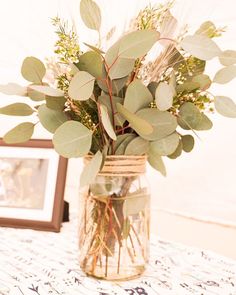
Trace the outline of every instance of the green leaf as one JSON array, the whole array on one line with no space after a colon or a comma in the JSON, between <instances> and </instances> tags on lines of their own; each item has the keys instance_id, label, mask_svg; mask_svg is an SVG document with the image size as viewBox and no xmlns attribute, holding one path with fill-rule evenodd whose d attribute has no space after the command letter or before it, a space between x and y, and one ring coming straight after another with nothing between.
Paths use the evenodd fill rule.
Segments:
<instances>
[{"instance_id":1,"label":"green leaf","mask_svg":"<svg viewBox=\"0 0 236 295\"><path fill-rule=\"evenodd\" d=\"M163 176L166 176L166 169L163 161L161 156L156 153L154 153L154 152L150 150L148 157L148 161L151 166L156 170L160 172Z\"/></svg>"},{"instance_id":2,"label":"green leaf","mask_svg":"<svg viewBox=\"0 0 236 295\"><path fill-rule=\"evenodd\" d=\"M200 84L197 82L185 82L185 83L177 85L176 89L177 93L187 92L191 92L200 88Z\"/></svg>"},{"instance_id":3,"label":"green leaf","mask_svg":"<svg viewBox=\"0 0 236 295\"><path fill-rule=\"evenodd\" d=\"M219 61L220 61L222 65L227 66L228 66L236 64L236 51L234 50L225 50L227 51L222 51L220 55L219 56Z\"/></svg>"},{"instance_id":4,"label":"green leaf","mask_svg":"<svg viewBox=\"0 0 236 295\"><path fill-rule=\"evenodd\" d=\"M8 115L13 116L27 116L32 115L35 111L28 105L24 103L15 103L8 105L4 107L0 108L0 114Z\"/></svg>"},{"instance_id":5,"label":"green leaf","mask_svg":"<svg viewBox=\"0 0 236 295\"><path fill-rule=\"evenodd\" d=\"M118 56L124 58L131 58L136 59L141 57L147 54L148 52L152 47L158 40L160 36L160 33L154 30L138 30L140 31L135 31L127 34L121 38L118 42L119 42L119 47Z\"/></svg>"},{"instance_id":6,"label":"green leaf","mask_svg":"<svg viewBox=\"0 0 236 295\"><path fill-rule=\"evenodd\" d=\"M199 29L194 33L198 35L203 35L210 38L213 38L217 29L216 28L213 22L209 21L207 21L202 24L201 25Z\"/></svg>"},{"instance_id":7,"label":"green leaf","mask_svg":"<svg viewBox=\"0 0 236 295\"><path fill-rule=\"evenodd\" d=\"M132 140L136 138L136 135L134 134L126 133L128 134L120 135L119 134L117 141L115 143L115 154L118 155L124 155L125 153L125 151L128 145Z\"/></svg>"},{"instance_id":8,"label":"green leaf","mask_svg":"<svg viewBox=\"0 0 236 295\"><path fill-rule=\"evenodd\" d=\"M46 104L48 108L53 110L60 111L64 109L66 101L67 101L65 97L58 97L46 96Z\"/></svg>"},{"instance_id":9,"label":"green leaf","mask_svg":"<svg viewBox=\"0 0 236 295\"><path fill-rule=\"evenodd\" d=\"M144 108L148 107L153 100L152 96L150 92L147 87L146 88L140 80L134 80L134 81L130 83L126 91L124 103L124 107L131 112L134 113L143 108Z\"/></svg>"},{"instance_id":10,"label":"green leaf","mask_svg":"<svg viewBox=\"0 0 236 295\"><path fill-rule=\"evenodd\" d=\"M104 53L105 52L100 49L94 46L84 42L84 43L87 47L91 49L97 53L101 55L104 54Z\"/></svg>"},{"instance_id":11,"label":"green leaf","mask_svg":"<svg viewBox=\"0 0 236 295\"><path fill-rule=\"evenodd\" d=\"M15 83L9 83L5 85L0 85L0 92L7 95L26 96L27 96L27 88L25 87L23 87Z\"/></svg>"},{"instance_id":12,"label":"green leaf","mask_svg":"<svg viewBox=\"0 0 236 295\"><path fill-rule=\"evenodd\" d=\"M181 156L183 148L183 144L181 139L179 142L179 144L176 150L175 150L173 154L169 155L168 154L168 158L173 159L175 159L179 157L180 156Z\"/></svg>"},{"instance_id":13,"label":"green leaf","mask_svg":"<svg viewBox=\"0 0 236 295\"><path fill-rule=\"evenodd\" d=\"M149 148L149 142L140 137L136 137L128 144L125 150L125 155L143 155L147 153Z\"/></svg>"},{"instance_id":14,"label":"green leaf","mask_svg":"<svg viewBox=\"0 0 236 295\"><path fill-rule=\"evenodd\" d=\"M171 154L175 151L178 146L179 142L179 135L175 132L166 137L156 141L151 142L150 145L150 150L154 152L155 154L159 154L161 156L166 156Z\"/></svg>"},{"instance_id":15,"label":"green leaf","mask_svg":"<svg viewBox=\"0 0 236 295\"><path fill-rule=\"evenodd\" d=\"M200 122L202 118L201 114L199 110L194 104L190 102L185 102L180 108L178 122L180 126L184 129L188 130L192 128L193 129L195 129L198 125Z\"/></svg>"},{"instance_id":16,"label":"green leaf","mask_svg":"<svg viewBox=\"0 0 236 295\"><path fill-rule=\"evenodd\" d=\"M78 72L72 79L69 86L68 93L69 97L75 100L86 100L90 98L93 92L94 85L95 79L93 76L86 72L82 71L80 72Z\"/></svg>"},{"instance_id":17,"label":"green leaf","mask_svg":"<svg viewBox=\"0 0 236 295\"><path fill-rule=\"evenodd\" d=\"M201 119L197 126L194 129L198 131L205 130L210 130L213 126L213 124L211 120L203 113L201 113Z\"/></svg>"},{"instance_id":18,"label":"green leaf","mask_svg":"<svg viewBox=\"0 0 236 295\"><path fill-rule=\"evenodd\" d=\"M39 92L30 88L29 86L27 89L27 94L30 99L34 101L42 101L46 99L46 95Z\"/></svg>"},{"instance_id":19,"label":"green leaf","mask_svg":"<svg viewBox=\"0 0 236 295\"><path fill-rule=\"evenodd\" d=\"M100 170L102 162L103 156L102 158L102 153L98 150L97 152L90 161L84 168L81 174L80 179L80 187L83 187L92 183L93 183L96 178L97 175Z\"/></svg>"},{"instance_id":20,"label":"green leaf","mask_svg":"<svg viewBox=\"0 0 236 295\"><path fill-rule=\"evenodd\" d=\"M199 74L201 75L194 76L192 80L192 82L197 83L199 84L200 88L200 89L204 90L208 89L211 85L211 80L208 75L204 74Z\"/></svg>"},{"instance_id":21,"label":"green leaf","mask_svg":"<svg viewBox=\"0 0 236 295\"><path fill-rule=\"evenodd\" d=\"M101 113L101 118L103 126L107 133L110 137L111 138L114 140L116 140L116 135L111 122L109 117L107 108L106 106L101 104L102 105L99 105Z\"/></svg>"},{"instance_id":22,"label":"green leaf","mask_svg":"<svg viewBox=\"0 0 236 295\"><path fill-rule=\"evenodd\" d=\"M64 92L62 90L53 88L49 86L34 85L30 85L29 88L43 94L48 96L59 97L64 96Z\"/></svg>"},{"instance_id":23,"label":"green leaf","mask_svg":"<svg viewBox=\"0 0 236 295\"><path fill-rule=\"evenodd\" d=\"M160 82L156 90L155 95L155 101L158 109L162 111L165 111L171 108L173 103L173 95L174 97L173 89L171 86L164 82Z\"/></svg>"},{"instance_id":24,"label":"green leaf","mask_svg":"<svg viewBox=\"0 0 236 295\"><path fill-rule=\"evenodd\" d=\"M153 128L150 123L143 119L141 117L137 115L132 113L120 104L118 103L116 104L118 112L128 121L130 125L139 135L142 134L147 135L152 133L153 132Z\"/></svg>"},{"instance_id":25,"label":"green leaf","mask_svg":"<svg viewBox=\"0 0 236 295\"><path fill-rule=\"evenodd\" d=\"M111 67L109 71L109 76L112 80L117 79L123 78L131 73L133 69L135 64L135 60L133 59L122 58L118 58L114 64Z\"/></svg>"},{"instance_id":26,"label":"green leaf","mask_svg":"<svg viewBox=\"0 0 236 295\"><path fill-rule=\"evenodd\" d=\"M94 1L90 0L81 0L80 5L80 14L83 21L86 26L90 29L98 31L100 30L101 22L101 14L100 9L96 3Z\"/></svg>"},{"instance_id":27,"label":"green leaf","mask_svg":"<svg viewBox=\"0 0 236 295\"><path fill-rule=\"evenodd\" d=\"M184 39L180 42L180 46L187 52L196 57L202 60L210 60L215 57L220 55L221 51L217 44L211 39L203 35L196 35L190 36L191 35L184 37Z\"/></svg>"},{"instance_id":28,"label":"green leaf","mask_svg":"<svg viewBox=\"0 0 236 295\"><path fill-rule=\"evenodd\" d=\"M184 151L188 153L191 152L194 146L195 141L193 136L191 135L183 135L185 136L181 136L182 143L182 147Z\"/></svg>"},{"instance_id":29,"label":"green leaf","mask_svg":"<svg viewBox=\"0 0 236 295\"><path fill-rule=\"evenodd\" d=\"M79 62L77 65L80 71L85 71L87 72L96 78L101 77L102 75L102 61L101 56L99 53L92 51L90 51L83 54L79 57Z\"/></svg>"},{"instance_id":30,"label":"green leaf","mask_svg":"<svg viewBox=\"0 0 236 295\"><path fill-rule=\"evenodd\" d=\"M4 135L3 140L8 144L22 143L28 141L32 137L34 130L34 124L30 122L25 122L18 125L9 131Z\"/></svg>"},{"instance_id":31,"label":"green leaf","mask_svg":"<svg viewBox=\"0 0 236 295\"><path fill-rule=\"evenodd\" d=\"M91 146L92 138L92 133L89 129L79 122L71 120L66 122L59 127L56 131L53 138L53 142L55 150L61 155L67 158L73 158L85 156L89 151Z\"/></svg>"},{"instance_id":32,"label":"green leaf","mask_svg":"<svg viewBox=\"0 0 236 295\"><path fill-rule=\"evenodd\" d=\"M116 141L114 143L114 149L116 150L119 146L125 139L131 135L135 135L134 134L126 133L124 134L118 135Z\"/></svg>"},{"instance_id":33,"label":"green leaf","mask_svg":"<svg viewBox=\"0 0 236 295\"><path fill-rule=\"evenodd\" d=\"M217 72L213 80L213 82L220 84L225 84L229 82L235 78L236 76L236 65L232 65L221 69Z\"/></svg>"},{"instance_id":34,"label":"green leaf","mask_svg":"<svg viewBox=\"0 0 236 295\"><path fill-rule=\"evenodd\" d=\"M55 133L56 129L60 126L65 122L69 120L68 119L65 113L61 111L59 111L53 110L49 108L44 104L38 108L38 114L40 122L45 129L52 133Z\"/></svg>"},{"instance_id":35,"label":"green leaf","mask_svg":"<svg viewBox=\"0 0 236 295\"><path fill-rule=\"evenodd\" d=\"M124 104L123 103L124 99L120 97L112 96L113 105L115 116L115 125L122 126L123 126L125 120L124 120L122 116L117 113L116 103ZM110 101L110 97L107 95L103 95L98 97L98 102L106 106L107 108L108 113L111 121L112 119L112 111Z\"/></svg>"},{"instance_id":36,"label":"green leaf","mask_svg":"<svg viewBox=\"0 0 236 295\"><path fill-rule=\"evenodd\" d=\"M128 79L128 75L127 77L121 78L122 79L109 80L109 83L111 83L112 93L114 95L119 96L119 94L120 90L124 87ZM109 93L108 87L105 80L104 79L106 79L106 76L104 75L103 80L98 80L97 81L98 85L100 88L102 90L107 93Z\"/></svg>"},{"instance_id":37,"label":"green leaf","mask_svg":"<svg viewBox=\"0 0 236 295\"><path fill-rule=\"evenodd\" d=\"M124 217L127 217L131 215L135 215L142 211L144 211L147 206L148 202L148 197L146 189L140 189L132 193L131 193L126 196L126 200L124 202L123 209L123 213Z\"/></svg>"},{"instance_id":38,"label":"green leaf","mask_svg":"<svg viewBox=\"0 0 236 295\"><path fill-rule=\"evenodd\" d=\"M167 111L163 112L158 110L154 108L147 108L139 111L135 114L138 116L149 123L152 126L153 130L150 134L145 134L141 133L140 136L147 140L151 140L151 141L160 139L167 136L175 131L177 126L177 122L176 117L175 117Z\"/></svg>"},{"instance_id":39,"label":"green leaf","mask_svg":"<svg viewBox=\"0 0 236 295\"><path fill-rule=\"evenodd\" d=\"M106 70L108 72L109 76L112 80L122 78L130 74L132 71L134 67L135 63L135 59L133 59L123 58L118 56L119 52L119 42L116 42L107 52L105 56Z\"/></svg>"},{"instance_id":40,"label":"green leaf","mask_svg":"<svg viewBox=\"0 0 236 295\"><path fill-rule=\"evenodd\" d=\"M215 107L218 113L226 117L232 118L236 118L236 105L233 100L228 97L222 96L216 96L214 99L214 101Z\"/></svg>"},{"instance_id":41,"label":"green leaf","mask_svg":"<svg viewBox=\"0 0 236 295\"><path fill-rule=\"evenodd\" d=\"M22 75L26 80L37 84L41 84L42 82L42 80L46 73L46 69L43 63L38 59L34 57L26 57L23 62L21 69L21 73Z\"/></svg>"},{"instance_id":42,"label":"green leaf","mask_svg":"<svg viewBox=\"0 0 236 295\"><path fill-rule=\"evenodd\" d=\"M155 99L155 95L157 87L158 87L158 82L153 81L149 83L147 87L150 92L152 95L153 99Z\"/></svg>"}]
</instances>

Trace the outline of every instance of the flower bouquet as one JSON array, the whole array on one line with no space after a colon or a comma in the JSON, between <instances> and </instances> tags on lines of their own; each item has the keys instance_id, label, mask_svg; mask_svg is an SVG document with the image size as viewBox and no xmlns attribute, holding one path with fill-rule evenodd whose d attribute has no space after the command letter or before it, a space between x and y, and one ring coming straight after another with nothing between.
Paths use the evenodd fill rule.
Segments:
<instances>
[{"instance_id":1,"label":"flower bouquet","mask_svg":"<svg viewBox=\"0 0 236 295\"><path fill-rule=\"evenodd\" d=\"M148 260L149 220L149 190L143 178L146 159L153 168L166 175L163 157L175 159L184 152L190 153L194 146L194 136L198 136L198 132L211 129L213 124L206 114L216 111L225 116L236 118L236 104L228 97L212 94L209 89L213 83L225 84L236 77L236 51L230 50L222 51L214 40L223 33L223 29L218 28L210 21L204 22L194 34L189 35L186 27L177 32L177 21L170 11L174 1L168 2L164 5L148 6L141 10L136 18L131 22L129 31L125 33L108 49L104 50L101 43L101 12L97 4L92 0L81 0L80 5L81 18L88 29L98 31L98 44L86 44L87 52L81 52L77 34L58 18L53 19L53 24L57 29L58 40L56 44L56 62L48 62L48 72L54 72L55 80L51 84L45 79L46 67L40 60L34 57L28 57L23 61L21 72L23 76L30 83L26 88L12 83L1 88L3 93L25 96L33 102L33 106L26 103L14 103L0 108L0 113L4 115L23 116L34 115L32 120L19 124L4 135L4 141L9 144L27 141L32 137L37 122L53 134L54 149L66 158L84 157L85 165L80 177L81 193L81 216L79 240L80 248L80 264L85 273L107 279L125 279L137 276L142 273ZM206 62L214 58L218 58L222 66L211 79L205 72ZM108 40L114 32L113 27L106 36Z\"/></svg>"}]
</instances>

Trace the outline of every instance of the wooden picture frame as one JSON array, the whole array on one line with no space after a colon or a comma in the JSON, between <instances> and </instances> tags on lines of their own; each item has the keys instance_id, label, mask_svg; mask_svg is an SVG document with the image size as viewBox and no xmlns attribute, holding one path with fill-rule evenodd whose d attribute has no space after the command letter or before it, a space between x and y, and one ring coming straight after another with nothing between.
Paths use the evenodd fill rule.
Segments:
<instances>
[{"instance_id":1,"label":"wooden picture frame","mask_svg":"<svg viewBox=\"0 0 236 295\"><path fill-rule=\"evenodd\" d=\"M39 230L52 231L59 232L63 216L64 196L68 160L58 155L55 151L51 140L33 139L25 143L8 145L0 138L0 226L23 228L29 228Z\"/></svg>"}]
</instances>

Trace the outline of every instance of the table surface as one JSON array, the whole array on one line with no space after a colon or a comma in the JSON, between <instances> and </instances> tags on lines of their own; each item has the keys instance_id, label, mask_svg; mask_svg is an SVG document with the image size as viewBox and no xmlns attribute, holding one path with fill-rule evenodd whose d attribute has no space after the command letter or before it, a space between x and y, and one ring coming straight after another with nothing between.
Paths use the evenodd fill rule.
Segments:
<instances>
[{"instance_id":1,"label":"table surface","mask_svg":"<svg viewBox=\"0 0 236 295\"><path fill-rule=\"evenodd\" d=\"M78 264L77 235L77 222L75 218L70 223L64 223L60 233L41 232L29 230L6 228L0 228L0 295L56 295L60 294L71 295L81 294L92 295L157 295L184 295L195 294L210 295L214 294L225 295L236 295L236 262L208 251L199 250L170 242L159 240L153 236L151 240L151 260L146 272L140 278L125 282L117 283L98 280L86 276L80 269Z\"/></svg>"}]
</instances>

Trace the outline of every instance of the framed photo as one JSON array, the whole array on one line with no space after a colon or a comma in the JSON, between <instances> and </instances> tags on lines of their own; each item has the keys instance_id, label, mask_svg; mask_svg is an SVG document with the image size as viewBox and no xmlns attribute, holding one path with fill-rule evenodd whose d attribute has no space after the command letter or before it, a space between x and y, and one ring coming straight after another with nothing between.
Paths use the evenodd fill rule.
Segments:
<instances>
[{"instance_id":1,"label":"framed photo","mask_svg":"<svg viewBox=\"0 0 236 295\"><path fill-rule=\"evenodd\" d=\"M64 195L67 167L67 159L60 157L54 150L51 140L31 140L23 144L11 145L6 144L0 138L0 226L18 227L59 232L60 230L63 214Z\"/></svg>"}]
</instances>

